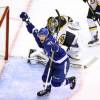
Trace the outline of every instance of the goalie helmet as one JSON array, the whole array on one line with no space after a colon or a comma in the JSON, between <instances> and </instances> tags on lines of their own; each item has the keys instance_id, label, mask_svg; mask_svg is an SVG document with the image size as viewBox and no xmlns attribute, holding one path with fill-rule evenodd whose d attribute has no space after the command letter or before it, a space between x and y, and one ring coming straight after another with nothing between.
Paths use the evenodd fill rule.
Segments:
<instances>
[{"instance_id":1,"label":"goalie helmet","mask_svg":"<svg viewBox=\"0 0 100 100\"><path fill-rule=\"evenodd\" d=\"M66 20L64 16L60 16L60 19L57 15L57 17L55 17L59 22L59 28L63 27L66 23Z\"/></svg>"},{"instance_id":2,"label":"goalie helmet","mask_svg":"<svg viewBox=\"0 0 100 100\"><path fill-rule=\"evenodd\" d=\"M58 26L58 20L54 17L49 17L47 21L47 28L51 31L49 32L54 33L56 29Z\"/></svg>"}]
</instances>

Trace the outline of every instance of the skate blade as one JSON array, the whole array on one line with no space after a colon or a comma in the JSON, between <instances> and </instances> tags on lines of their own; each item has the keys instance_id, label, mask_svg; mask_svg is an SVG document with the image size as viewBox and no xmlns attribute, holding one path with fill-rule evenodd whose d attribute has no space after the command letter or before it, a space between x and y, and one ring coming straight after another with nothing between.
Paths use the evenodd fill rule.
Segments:
<instances>
[{"instance_id":1,"label":"skate blade","mask_svg":"<svg viewBox=\"0 0 100 100\"><path fill-rule=\"evenodd\" d=\"M88 47L92 47L98 45L100 45L100 41L98 42L97 42L93 44L88 44Z\"/></svg>"},{"instance_id":2,"label":"skate blade","mask_svg":"<svg viewBox=\"0 0 100 100\"><path fill-rule=\"evenodd\" d=\"M48 94L40 95L36 95L39 97L43 97L51 95L50 94L50 92L46 93Z\"/></svg>"}]
</instances>

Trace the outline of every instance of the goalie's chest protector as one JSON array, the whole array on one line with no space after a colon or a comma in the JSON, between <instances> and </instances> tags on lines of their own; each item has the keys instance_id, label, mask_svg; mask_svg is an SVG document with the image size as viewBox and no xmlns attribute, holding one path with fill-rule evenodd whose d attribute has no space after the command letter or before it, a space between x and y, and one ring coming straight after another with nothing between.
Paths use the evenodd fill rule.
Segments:
<instances>
[{"instance_id":1,"label":"goalie's chest protector","mask_svg":"<svg viewBox=\"0 0 100 100\"><path fill-rule=\"evenodd\" d=\"M58 43L64 45L68 47L70 47L75 37L76 36L72 33L68 31L67 32L68 27L67 24L63 26L60 30L58 34L57 39ZM56 37L57 34L53 34L56 35L53 37Z\"/></svg>"}]
</instances>

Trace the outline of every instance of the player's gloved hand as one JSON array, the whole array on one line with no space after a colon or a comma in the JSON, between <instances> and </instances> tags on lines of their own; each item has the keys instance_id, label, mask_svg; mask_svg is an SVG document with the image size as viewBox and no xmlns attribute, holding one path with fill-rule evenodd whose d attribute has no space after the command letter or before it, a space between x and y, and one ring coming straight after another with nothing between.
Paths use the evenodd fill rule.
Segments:
<instances>
[{"instance_id":1,"label":"player's gloved hand","mask_svg":"<svg viewBox=\"0 0 100 100\"><path fill-rule=\"evenodd\" d=\"M86 3L87 1L88 0L84 0L82 1Z\"/></svg>"},{"instance_id":2,"label":"player's gloved hand","mask_svg":"<svg viewBox=\"0 0 100 100\"><path fill-rule=\"evenodd\" d=\"M26 12L22 12L20 15L20 17L23 21L27 22L25 21L29 20L29 18Z\"/></svg>"},{"instance_id":3,"label":"player's gloved hand","mask_svg":"<svg viewBox=\"0 0 100 100\"><path fill-rule=\"evenodd\" d=\"M54 42L51 46L52 50L56 52L59 50L59 45L58 45L55 43Z\"/></svg>"},{"instance_id":4,"label":"player's gloved hand","mask_svg":"<svg viewBox=\"0 0 100 100\"><path fill-rule=\"evenodd\" d=\"M34 29L34 25L31 23L30 23L26 25L26 27L28 31L28 32L32 33L33 27Z\"/></svg>"}]
</instances>

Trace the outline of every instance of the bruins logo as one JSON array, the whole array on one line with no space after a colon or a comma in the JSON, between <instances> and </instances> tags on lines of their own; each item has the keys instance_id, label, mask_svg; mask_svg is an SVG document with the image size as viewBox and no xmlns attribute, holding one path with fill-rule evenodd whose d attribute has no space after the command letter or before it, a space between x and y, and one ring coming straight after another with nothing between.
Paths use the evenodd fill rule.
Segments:
<instances>
[{"instance_id":1,"label":"bruins logo","mask_svg":"<svg viewBox=\"0 0 100 100\"><path fill-rule=\"evenodd\" d=\"M63 34L59 37L58 42L59 44L63 44L65 40L65 34Z\"/></svg>"}]
</instances>

